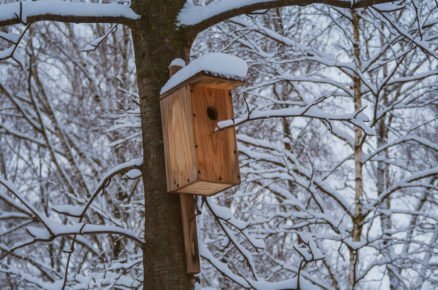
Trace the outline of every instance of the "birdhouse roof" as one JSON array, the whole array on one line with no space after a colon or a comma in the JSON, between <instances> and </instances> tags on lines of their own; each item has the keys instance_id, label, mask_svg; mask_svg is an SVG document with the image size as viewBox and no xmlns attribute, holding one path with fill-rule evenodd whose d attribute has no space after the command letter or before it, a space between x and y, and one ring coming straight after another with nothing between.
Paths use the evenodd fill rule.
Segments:
<instances>
[{"instance_id":1,"label":"birdhouse roof","mask_svg":"<svg viewBox=\"0 0 438 290\"><path fill-rule=\"evenodd\" d=\"M248 69L247 63L243 60L237 57L231 55L220 53L208 53L191 62L171 77L161 90L161 97L165 97L181 87L190 84L200 84L212 87L226 89L232 89L240 85L245 81Z\"/></svg>"}]
</instances>

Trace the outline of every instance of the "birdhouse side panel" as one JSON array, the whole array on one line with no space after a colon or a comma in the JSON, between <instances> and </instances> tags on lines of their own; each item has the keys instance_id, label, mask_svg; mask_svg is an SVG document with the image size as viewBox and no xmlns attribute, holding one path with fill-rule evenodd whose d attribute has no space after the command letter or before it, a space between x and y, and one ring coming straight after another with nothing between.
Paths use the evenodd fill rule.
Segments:
<instances>
[{"instance_id":1,"label":"birdhouse side panel","mask_svg":"<svg viewBox=\"0 0 438 290\"><path fill-rule=\"evenodd\" d=\"M192 109L194 116L193 121L193 125L196 155L198 171L198 180L229 185L222 188L224 188L240 183L240 177L235 132L234 127L229 128L216 132L217 122L221 120L233 119L233 108L231 95L229 90L214 89L202 86L192 86L191 97Z\"/></svg>"},{"instance_id":2,"label":"birdhouse side panel","mask_svg":"<svg viewBox=\"0 0 438 290\"><path fill-rule=\"evenodd\" d=\"M166 167L166 173L167 187L169 192L173 192L191 183L197 179L195 148L192 123L192 116L190 92L190 87L182 87L177 91L161 100L161 111Z\"/></svg>"}]
</instances>

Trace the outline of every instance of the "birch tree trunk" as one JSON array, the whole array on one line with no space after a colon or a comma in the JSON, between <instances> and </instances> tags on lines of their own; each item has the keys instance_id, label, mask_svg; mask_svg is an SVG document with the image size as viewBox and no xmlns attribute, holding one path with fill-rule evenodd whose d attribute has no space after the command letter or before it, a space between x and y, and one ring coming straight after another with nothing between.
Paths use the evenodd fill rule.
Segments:
<instances>
[{"instance_id":1,"label":"birch tree trunk","mask_svg":"<svg viewBox=\"0 0 438 290\"><path fill-rule=\"evenodd\" d=\"M384 160L389 160L389 150L385 149L380 153L380 157L377 163L377 174L376 179L378 196L381 196L389 187L389 166ZM391 215L386 215L382 214L380 217L383 237L384 253L387 258L391 260L392 250L392 246L389 244L392 239L392 226ZM377 147L381 148L387 145L388 141L388 128L390 125L390 118L382 117L378 123L377 130ZM391 265L389 263L387 267L390 284L390 289L394 290L398 289L398 280ZM385 88L382 93L382 103L384 107L388 106L388 90ZM391 210L391 197L387 197L382 205L385 210ZM386 78L388 74L388 69L386 64L383 68L384 78Z\"/></svg>"},{"instance_id":2,"label":"birch tree trunk","mask_svg":"<svg viewBox=\"0 0 438 290\"><path fill-rule=\"evenodd\" d=\"M137 81L140 99L144 162L142 172L144 187L145 211L145 245L143 250L144 280L144 289L193 289L193 275L186 275L179 195L167 194L165 179L164 157L159 100L159 93L160 89L168 77L167 68L173 58L182 56L184 45L184 38L182 33L176 29L176 17L185 1L179 0L142 0L134 3L133 7L138 14L142 15L141 20L132 28L137 74Z\"/></svg>"},{"instance_id":3,"label":"birch tree trunk","mask_svg":"<svg viewBox=\"0 0 438 290\"><path fill-rule=\"evenodd\" d=\"M355 203L355 210L353 218L352 241L355 242L359 242L361 238L363 217L363 209L361 200L363 195L363 171L362 156L363 134L362 129L355 127L354 130L355 134L354 149L355 197L354 201ZM360 17L355 10L351 10L352 12L353 40L353 45L354 57L356 64L356 69L359 73L361 70L360 36L359 28L360 22ZM356 273L356 267L358 263L358 251L350 247L349 271L348 284L348 289L355 289ZM361 80L358 74L356 73L353 78L354 96L354 110L359 111L362 107Z\"/></svg>"}]
</instances>

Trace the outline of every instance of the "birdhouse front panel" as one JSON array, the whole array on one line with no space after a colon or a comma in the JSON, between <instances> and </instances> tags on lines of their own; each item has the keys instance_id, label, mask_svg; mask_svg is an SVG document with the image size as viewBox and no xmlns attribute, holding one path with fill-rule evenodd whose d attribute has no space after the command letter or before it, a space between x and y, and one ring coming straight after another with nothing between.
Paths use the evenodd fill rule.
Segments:
<instances>
[{"instance_id":1,"label":"birdhouse front panel","mask_svg":"<svg viewBox=\"0 0 438 290\"><path fill-rule=\"evenodd\" d=\"M234 127L227 128L222 130L217 130L217 122L223 120L228 120L233 118L233 107L231 95L229 90L216 89L199 85L194 85L191 91L191 99L193 115L193 128L196 152L198 171L198 179L204 181L215 183L216 188L222 186L224 189L233 185L240 183L240 177L237 153L237 148Z\"/></svg>"}]
</instances>

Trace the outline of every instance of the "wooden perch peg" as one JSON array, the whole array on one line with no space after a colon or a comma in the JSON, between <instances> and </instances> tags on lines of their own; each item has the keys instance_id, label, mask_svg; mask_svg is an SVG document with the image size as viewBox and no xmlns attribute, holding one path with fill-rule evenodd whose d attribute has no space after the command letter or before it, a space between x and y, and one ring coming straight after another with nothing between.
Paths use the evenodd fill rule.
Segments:
<instances>
[{"instance_id":1,"label":"wooden perch peg","mask_svg":"<svg viewBox=\"0 0 438 290\"><path fill-rule=\"evenodd\" d=\"M184 67L185 67L185 61L182 59L178 58L174 60L173 60L169 66L168 68L169 72L169 77L171 77L177 73L180 70Z\"/></svg>"}]
</instances>

